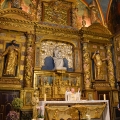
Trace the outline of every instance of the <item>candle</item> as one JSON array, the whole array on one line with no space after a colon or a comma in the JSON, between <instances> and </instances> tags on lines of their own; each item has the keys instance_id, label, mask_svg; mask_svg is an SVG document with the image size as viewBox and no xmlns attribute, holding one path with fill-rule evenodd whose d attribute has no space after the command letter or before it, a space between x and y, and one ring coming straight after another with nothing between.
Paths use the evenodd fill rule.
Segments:
<instances>
[{"instance_id":1,"label":"candle","mask_svg":"<svg viewBox=\"0 0 120 120\"><path fill-rule=\"evenodd\" d=\"M106 99L106 94L103 95L104 99L105 101Z\"/></svg>"},{"instance_id":2,"label":"candle","mask_svg":"<svg viewBox=\"0 0 120 120\"><path fill-rule=\"evenodd\" d=\"M44 94L44 101L46 101L46 94Z\"/></svg>"}]
</instances>

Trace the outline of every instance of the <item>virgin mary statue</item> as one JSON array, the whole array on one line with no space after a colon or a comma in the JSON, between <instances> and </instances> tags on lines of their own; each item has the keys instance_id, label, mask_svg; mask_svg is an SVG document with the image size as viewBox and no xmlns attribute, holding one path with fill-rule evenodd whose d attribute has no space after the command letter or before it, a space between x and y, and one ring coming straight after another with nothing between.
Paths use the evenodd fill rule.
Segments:
<instances>
[{"instance_id":1,"label":"virgin mary statue","mask_svg":"<svg viewBox=\"0 0 120 120\"><path fill-rule=\"evenodd\" d=\"M53 58L54 62L54 67L55 65L54 70L66 70L66 67L64 67L64 61L63 60L61 51L60 51L58 46L54 48L56 49L53 50L54 56Z\"/></svg>"}]
</instances>

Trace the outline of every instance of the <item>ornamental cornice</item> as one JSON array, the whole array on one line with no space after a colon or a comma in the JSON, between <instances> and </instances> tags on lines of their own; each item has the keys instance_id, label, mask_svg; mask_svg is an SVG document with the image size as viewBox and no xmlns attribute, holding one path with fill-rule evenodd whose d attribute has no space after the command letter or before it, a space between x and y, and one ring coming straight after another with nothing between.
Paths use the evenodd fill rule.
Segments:
<instances>
[{"instance_id":1,"label":"ornamental cornice","mask_svg":"<svg viewBox=\"0 0 120 120\"><path fill-rule=\"evenodd\" d=\"M14 8L9 8L11 9L0 10L0 17L4 17L2 16L12 14L16 14L20 16L21 16L27 20L32 20L31 16L27 13L20 9Z\"/></svg>"},{"instance_id":2,"label":"ornamental cornice","mask_svg":"<svg viewBox=\"0 0 120 120\"><path fill-rule=\"evenodd\" d=\"M79 31L75 29L75 31L72 27L70 28L63 28L59 26L55 27L54 26L52 27L48 25L45 25L37 24L36 29L38 29L38 31L41 29L46 30L58 32L70 33L76 35L74 34L79 35Z\"/></svg>"},{"instance_id":3,"label":"ornamental cornice","mask_svg":"<svg viewBox=\"0 0 120 120\"><path fill-rule=\"evenodd\" d=\"M114 36L112 35L103 33L99 33L87 30L87 28L83 29L82 28L79 32L79 33L81 36L85 35L83 36L88 35L86 36L90 35L88 36L95 36L93 37L98 36L102 38L112 38Z\"/></svg>"},{"instance_id":4,"label":"ornamental cornice","mask_svg":"<svg viewBox=\"0 0 120 120\"><path fill-rule=\"evenodd\" d=\"M110 87L110 84L108 83L95 83L95 85L93 86L98 87Z\"/></svg>"},{"instance_id":5,"label":"ornamental cornice","mask_svg":"<svg viewBox=\"0 0 120 120\"><path fill-rule=\"evenodd\" d=\"M78 30L74 30L65 28L61 28L48 26L41 25L37 25L36 28L36 32L39 34L52 34L56 36L57 36L61 37L59 36L65 37L69 37L77 39L79 39L79 31Z\"/></svg>"},{"instance_id":6,"label":"ornamental cornice","mask_svg":"<svg viewBox=\"0 0 120 120\"><path fill-rule=\"evenodd\" d=\"M32 24L33 25L37 23L35 22L34 22L26 20L22 20L10 18L4 17L0 17L0 21L7 22L12 22L24 24Z\"/></svg>"},{"instance_id":7,"label":"ornamental cornice","mask_svg":"<svg viewBox=\"0 0 120 120\"><path fill-rule=\"evenodd\" d=\"M2 29L6 29L20 31L26 32L29 31L34 31L34 28L35 22L30 21L26 20L13 19L13 18L0 17L0 26Z\"/></svg>"},{"instance_id":8,"label":"ornamental cornice","mask_svg":"<svg viewBox=\"0 0 120 120\"><path fill-rule=\"evenodd\" d=\"M101 37L103 36L97 36L96 34L96 36L85 34L82 36L81 37L81 38L83 41L87 39L90 41L96 41L97 39L97 42L110 42L109 38Z\"/></svg>"},{"instance_id":9,"label":"ornamental cornice","mask_svg":"<svg viewBox=\"0 0 120 120\"><path fill-rule=\"evenodd\" d=\"M79 31L71 27L72 28L60 28L59 26L57 27L53 26L53 27L48 25L44 25L37 22L34 22L26 20L13 19L13 18L0 17L0 24L3 29L5 28L6 29L16 30L20 31L18 30L23 31L33 31L35 30L37 34L45 34L54 35L60 37L60 36L63 37L69 37L73 39L77 39L81 38L79 36Z\"/></svg>"}]
</instances>

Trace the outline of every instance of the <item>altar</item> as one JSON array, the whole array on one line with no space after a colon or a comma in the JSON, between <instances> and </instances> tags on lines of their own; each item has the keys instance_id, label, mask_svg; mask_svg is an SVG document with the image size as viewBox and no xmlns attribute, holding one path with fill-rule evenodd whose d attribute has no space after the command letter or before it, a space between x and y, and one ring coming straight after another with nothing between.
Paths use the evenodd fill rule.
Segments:
<instances>
[{"instance_id":1,"label":"altar","mask_svg":"<svg viewBox=\"0 0 120 120\"><path fill-rule=\"evenodd\" d=\"M109 107L109 101L107 100L82 100L80 101L40 101L40 104L39 102L41 109L42 107L42 114L45 116L46 120L66 120L70 119L75 120L93 120L91 119L98 120L110 120Z\"/></svg>"}]
</instances>

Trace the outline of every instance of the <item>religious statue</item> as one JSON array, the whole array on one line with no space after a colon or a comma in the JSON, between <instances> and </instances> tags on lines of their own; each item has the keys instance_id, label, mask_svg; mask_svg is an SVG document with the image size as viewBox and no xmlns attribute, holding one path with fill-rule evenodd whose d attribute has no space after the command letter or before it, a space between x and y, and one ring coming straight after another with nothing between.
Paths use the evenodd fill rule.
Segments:
<instances>
[{"instance_id":1,"label":"religious statue","mask_svg":"<svg viewBox=\"0 0 120 120\"><path fill-rule=\"evenodd\" d=\"M53 50L54 56L53 58L54 62L54 67L55 65L54 70L66 70L66 67L62 67L64 66L64 62L62 56L61 51L60 51L58 46L54 48L56 49Z\"/></svg>"},{"instance_id":2,"label":"religious statue","mask_svg":"<svg viewBox=\"0 0 120 120\"><path fill-rule=\"evenodd\" d=\"M36 91L34 93L34 97L33 95L32 100L31 102L33 106L33 119L36 119L38 115L38 110L37 109L39 105L39 98Z\"/></svg>"},{"instance_id":3,"label":"religious statue","mask_svg":"<svg viewBox=\"0 0 120 120\"><path fill-rule=\"evenodd\" d=\"M13 40L11 43L11 45L7 47L5 51L1 54L0 55L0 56L4 57L2 56L6 56L5 62L5 66L4 70L3 75L14 76L15 76L16 70L17 64L18 66L19 54L19 48L20 47L16 46L15 42L16 44L16 40Z\"/></svg>"},{"instance_id":4,"label":"religious statue","mask_svg":"<svg viewBox=\"0 0 120 120\"><path fill-rule=\"evenodd\" d=\"M96 68L95 66L96 70L96 79L99 80L103 79L102 76L102 71L103 61L107 60L107 58L103 59L102 60L100 54L99 50L97 51L95 51L92 57L92 58L94 61Z\"/></svg>"},{"instance_id":5,"label":"religious statue","mask_svg":"<svg viewBox=\"0 0 120 120\"><path fill-rule=\"evenodd\" d=\"M89 4L90 11L91 17L90 15L91 21L91 23L100 23L100 20L98 16L98 9L97 9L95 1L93 0L92 3Z\"/></svg>"}]
</instances>

